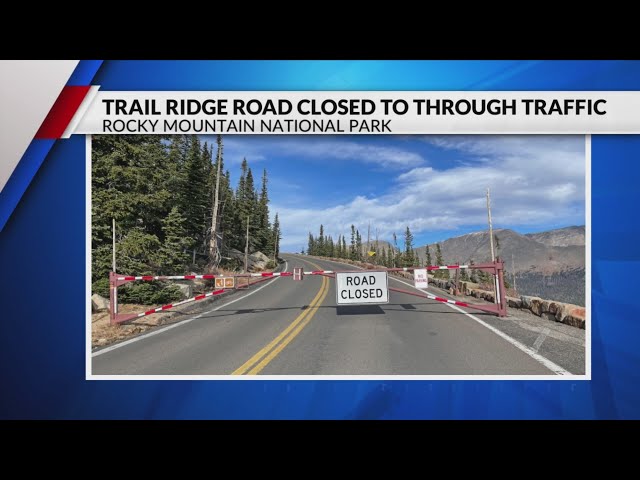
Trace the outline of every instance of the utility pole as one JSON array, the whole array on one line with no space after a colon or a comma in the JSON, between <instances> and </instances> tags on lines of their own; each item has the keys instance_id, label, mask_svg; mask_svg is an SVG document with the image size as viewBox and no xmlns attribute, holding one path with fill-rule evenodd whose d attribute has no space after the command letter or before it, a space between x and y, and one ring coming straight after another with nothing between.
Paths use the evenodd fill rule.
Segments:
<instances>
[{"instance_id":1,"label":"utility pole","mask_svg":"<svg viewBox=\"0 0 640 480\"><path fill-rule=\"evenodd\" d=\"M490 242L491 258L492 262L495 262L494 243L492 224L491 210L490 201L490 190L488 186L486 195L488 216ZM497 277L494 277L494 303L499 304L500 302L499 295L499 291L497 283Z\"/></svg>"},{"instance_id":2,"label":"utility pole","mask_svg":"<svg viewBox=\"0 0 640 480\"><path fill-rule=\"evenodd\" d=\"M211 228L211 235L209 245L209 252L210 264L213 270L218 266L219 258L217 231L219 200L219 190L221 171L222 142L220 137L218 137L217 165L216 182L213 198L213 210Z\"/></svg>"},{"instance_id":3,"label":"utility pole","mask_svg":"<svg viewBox=\"0 0 640 480\"><path fill-rule=\"evenodd\" d=\"M247 273L248 265L248 258L249 238L249 221L250 217L248 214L247 219L246 237L245 252L245 256L244 273Z\"/></svg>"},{"instance_id":4,"label":"utility pole","mask_svg":"<svg viewBox=\"0 0 640 480\"><path fill-rule=\"evenodd\" d=\"M379 248L378 233L378 229L376 226L376 237L375 244L376 258L374 263L377 265L378 263Z\"/></svg>"},{"instance_id":5,"label":"utility pole","mask_svg":"<svg viewBox=\"0 0 640 480\"><path fill-rule=\"evenodd\" d=\"M112 218L112 270L115 274L116 272L116 229L115 218Z\"/></svg>"},{"instance_id":6,"label":"utility pole","mask_svg":"<svg viewBox=\"0 0 640 480\"><path fill-rule=\"evenodd\" d=\"M492 226L492 222L490 202L490 191L488 187L487 190L486 196L487 206L488 218L489 232L490 242L491 258L492 263L495 261L494 246L494 242Z\"/></svg>"}]
</instances>

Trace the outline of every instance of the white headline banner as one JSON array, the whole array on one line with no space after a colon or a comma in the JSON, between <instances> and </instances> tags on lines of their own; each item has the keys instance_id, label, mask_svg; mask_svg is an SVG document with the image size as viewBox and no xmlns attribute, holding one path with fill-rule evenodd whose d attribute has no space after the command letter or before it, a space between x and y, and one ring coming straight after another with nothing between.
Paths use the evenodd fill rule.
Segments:
<instances>
[{"instance_id":1,"label":"white headline banner","mask_svg":"<svg viewBox=\"0 0 640 480\"><path fill-rule=\"evenodd\" d=\"M420 91L242 91L200 92L126 92L100 91L93 86L63 135L66 139L72 134L298 134L611 134L640 134L640 91L520 91L516 92Z\"/></svg>"}]
</instances>

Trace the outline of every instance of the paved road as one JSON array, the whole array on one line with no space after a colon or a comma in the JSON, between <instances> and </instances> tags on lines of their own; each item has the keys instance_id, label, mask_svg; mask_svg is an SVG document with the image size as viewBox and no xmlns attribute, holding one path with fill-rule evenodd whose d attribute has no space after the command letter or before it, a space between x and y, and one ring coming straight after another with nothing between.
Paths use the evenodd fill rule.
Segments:
<instances>
[{"instance_id":1,"label":"paved road","mask_svg":"<svg viewBox=\"0 0 640 480\"><path fill-rule=\"evenodd\" d=\"M141 336L135 341L109 351L93 353L91 372L95 375L256 375L553 375L564 368L571 373L584 373L584 347L558 339L561 335L550 335L550 344L566 353L565 346L570 345L577 353L567 360L560 352L550 363L552 355L540 356L530 350L543 352L540 335L527 329L529 337L518 339L518 331L501 328L500 319L474 311L475 319L442 303L392 291L389 303L384 305L337 307L335 303L335 280L319 276L307 276L300 282L288 277L271 280L239 297L214 304L200 317L154 334ZM311 269L346 269L344 265L297 255L284 255L290 272L295 265ZM390 277L390 286L411 289ZM530 348L526 353L518 344Z\"/></svg>"}]
</instances>

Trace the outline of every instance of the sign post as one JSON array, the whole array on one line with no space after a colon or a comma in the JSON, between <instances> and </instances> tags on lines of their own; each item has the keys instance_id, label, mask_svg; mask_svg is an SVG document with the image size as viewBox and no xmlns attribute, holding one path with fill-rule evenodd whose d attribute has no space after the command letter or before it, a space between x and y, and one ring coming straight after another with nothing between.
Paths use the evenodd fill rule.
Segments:
<instances>
[{"instance_id":1,"label":"sign post","mask_svg":"<svg viewBox=\"0 0 640 480\"><path fill-rule=\"evenodd\" d=\"M338 305L361 304L384 304L389 302L388 275L386 271L382 272L365 272L336 272L336 302Z\"/></svg>"}]
</instances>

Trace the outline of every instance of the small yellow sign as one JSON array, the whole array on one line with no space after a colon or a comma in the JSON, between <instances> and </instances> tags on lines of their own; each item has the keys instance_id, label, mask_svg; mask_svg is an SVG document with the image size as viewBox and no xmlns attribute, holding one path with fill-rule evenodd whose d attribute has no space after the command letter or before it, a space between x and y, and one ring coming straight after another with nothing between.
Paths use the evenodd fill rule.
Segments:
<instances>
[{"instance_id":1,"label":"small yellow sign","mask_svg":"<svg viewBox=\"0 0 640 480\"><path fill-rule=\"evenodd\" d=\"M234 288L235 286L235 277L218 277L216 278L215 279L215 287L218 288Z\"/></svg>"},{"instance_id":2,"label":"small yellow sign","mask_svg":"<svg viewBox=\"0 0 640 480\"><path fill-rule=\"evenodd\" d=\"M374 251L370 251L368 252L367 252L369 257L373 257L376 256L376 252Z\"/></svg>"}]
</instances>

